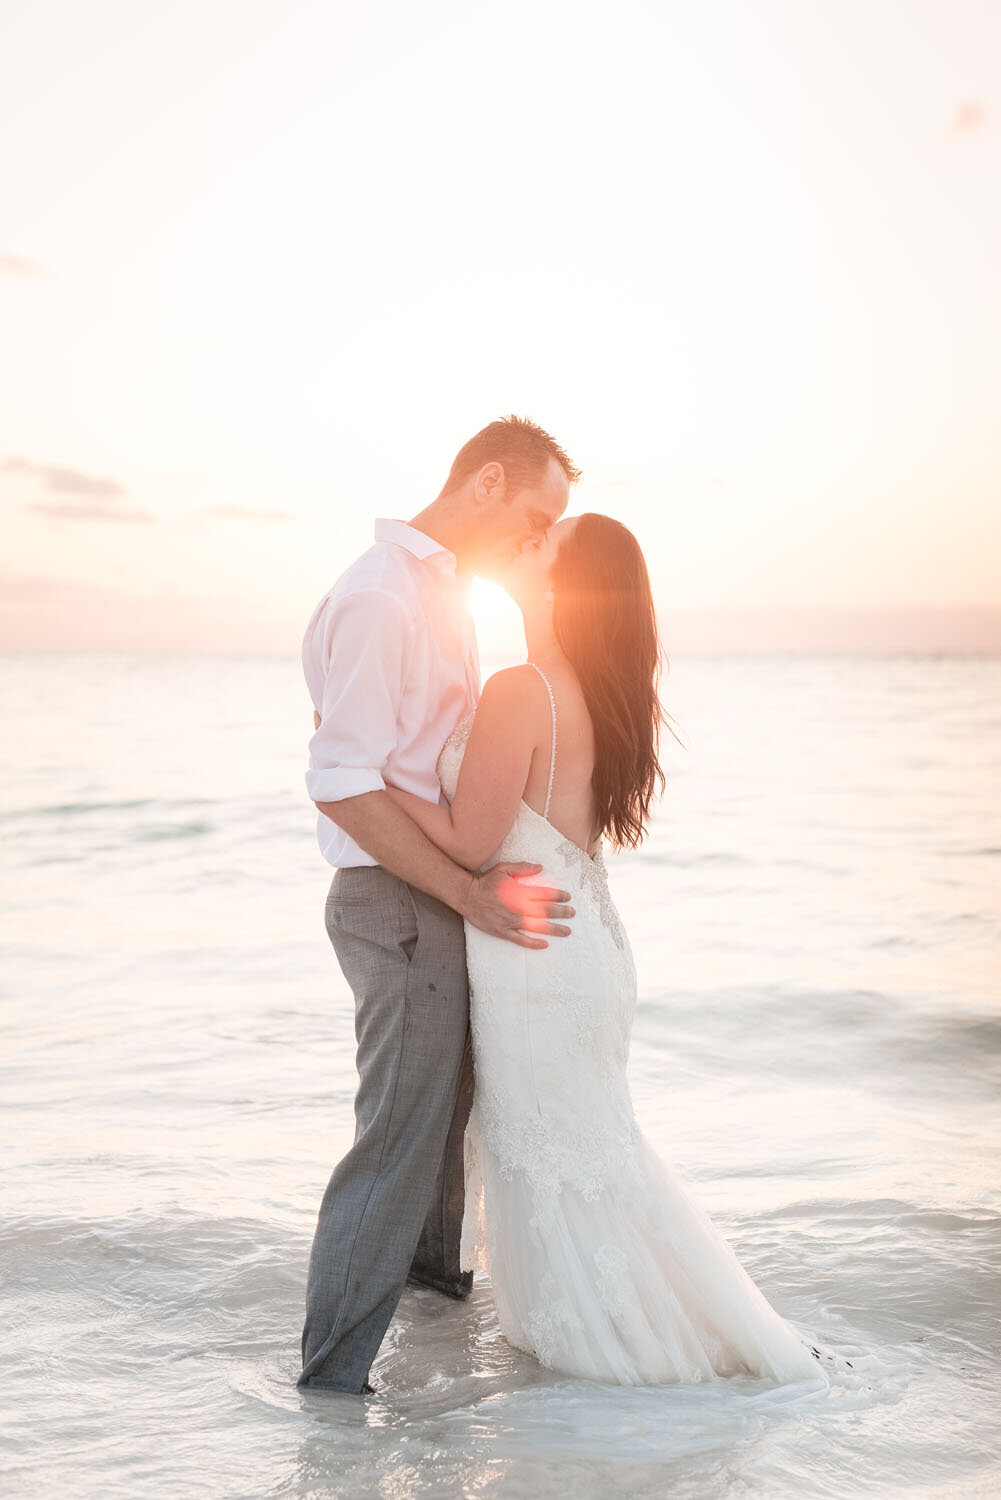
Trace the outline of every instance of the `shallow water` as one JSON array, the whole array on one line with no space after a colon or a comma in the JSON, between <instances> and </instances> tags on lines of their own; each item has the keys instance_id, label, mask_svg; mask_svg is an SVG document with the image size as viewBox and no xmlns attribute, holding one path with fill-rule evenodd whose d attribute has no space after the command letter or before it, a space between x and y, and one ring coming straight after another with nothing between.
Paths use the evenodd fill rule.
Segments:
<instances>
[{"instance_id":1,"label":"shallow water","mask_svg":"<svg viewBox=\"0 0 1001 1500\"><path fill-rule=\"evenodd\" d=\"M317 852L301 775L312 716L294 660L70 655L0 658L0 681L13 732L0 744L4 947L0 1110L4 1128L0 1440L11 1493L93 1496L661 1496L989 1496L1001 1489L1001 1173L998 1156L1001 1061L1001 660L986 658L717 657L673 661L663 692L685 746L666 739L667 794L645 850L609 858L613 894L628 925L641 985L629 1070L638 1117L651 1142L683 1173L777 1310L852 1365L823 1393L745 1378L697 1387L622 1389L554 1376L502 1340L482 1273L468 1304L408 1288L370 1375L379 1393L364 1400L296 1389L306 1263L322 1187L353 1135L353 1010L321 921L330 872Z\"/></svg>"}]
</instances>

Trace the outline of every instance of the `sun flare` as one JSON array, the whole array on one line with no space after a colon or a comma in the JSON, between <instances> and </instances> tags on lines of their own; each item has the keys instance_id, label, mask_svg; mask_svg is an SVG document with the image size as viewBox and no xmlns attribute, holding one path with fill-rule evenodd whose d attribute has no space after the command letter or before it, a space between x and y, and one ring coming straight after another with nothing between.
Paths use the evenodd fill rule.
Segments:
<instances>
[{"instance_id":1,"label":"sun flare","mask_svg":"<svg viewBox=\"0 0 1001 1500\"><path fill-rule=\"evenodd\" d=\"M485 670L500 662L511 662L523 660L525 656L525 644L521 612L508 593L499 585L479 577L475 577L470 590L470 605L474 621L482 664Z\"/></svg>"}]
</instances>

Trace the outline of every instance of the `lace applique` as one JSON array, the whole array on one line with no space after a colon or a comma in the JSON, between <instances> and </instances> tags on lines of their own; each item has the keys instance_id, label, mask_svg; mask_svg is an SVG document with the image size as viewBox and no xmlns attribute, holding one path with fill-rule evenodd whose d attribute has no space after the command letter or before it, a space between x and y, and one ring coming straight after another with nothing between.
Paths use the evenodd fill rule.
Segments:
<instances>
[{"instance_id":1,"label":"lace applique","mask_svg":"<svg viewBox=\"0 0 1001 1500\"><path fill-rule=\"evenodd\" d=\"M469 739L475 714L475 709L462 719L445 741L445 745L457 748L465 745Z\"/></svg>"},{"instance_id":2,"label":"lace applique","mask_svg":"<svg viewBox=\"0 0 1001 1500\"><path fill-rule=\"evenodd\" d=\"M572 1351L571 1334L585 1332L581 1319L574 1309L568 1297L558 1297L556 1280L552 1272L548 1270L539 1282L539 1297L529 1313L528 1330L538 1360L544 1367L553 1368L561 1352L569 1355Z\"/></svg>"},{"instance_id":3,"label":"lace applique","mask_svg":"<svg viewBox=\"0 0 1001 1500\"><path fill-rule=\"evenodd\" d=\"M461 719L443 744L436 763L436 772L450 802L453 799L465 747L469 739L475 714L475 709Z\"/></svg>"},{"instance_id":4,"label":"lace applique","mask_svg":"<svg viewBox=\"0 0 1001 1500\"><path fill-rule=\"evenodd\" d=\"M571 1023L573 1039L582 1047L589 1051L593 1046L597 1033L603 1028L608 1026L608 1000L595 993L593 985L573 984L558 975L553 975L547 982L545 1004L556 1004Z\"/></svg>"},{"instance_id":5,"label":"lace applique","mask_svg":"<svg viewBox=\"0 0 1001 1500\"><path fill-rule=\"evenodd\" d=\"M620 1089L622 1071L627 1065L634 1008L628 991L619 991L618 1004L610 1011L609 993L596 990L595 975L590 972L573 982L556 973L546 980L545 993L540 1002L549 1010L558 1012L563 1022L565 1042L568 1048L576 1047L583 1056L584 1064L601 1084L608 1098Z\"/></svg>"},{"instance_id":6,"label":"lace applique","mask_svg":"<svg viewBox=\"0 0 1001 1500\"><path fill-rule=\"evenodd\" d=\"M543 1223L547 1207L566 1184L579 1191L586 1201L595 1201L610 1183L635 1174L639 1128L630 1108L617 1099L576 1122L577 1128L569 1131L540 1114L512 1113L511 1100L495 1098L484 1085L478 1095L478 1118L482 1142L494 1155L500 1177L511 1182L517 1173L523 1173L533 1191L535 1212Z\"/></svg>"},{"instance_id":7,"label":"lace applique","mask_svg":"<svg viewBox=\"0 0 1001 1500\"><path fill-rule=\"evenodd\" d=\"M617 946L621 949L625 947L624 933L608 887L606 867L604 863L603 846L599 844L593 859L583 850L569 839L563 839L557 846L559 852L578 867L583 885L598 907L602 923L610 933Z\"/></svg>"},{"instance_id":8,"label":"lace applique","mask_svg":"<svg viewBox=\"0 0 1001 1500\"><path fill-rule=\"evenodd\" d=\"M627 1256L621 1247L610 1241L599 1246L593 1256L598 1273L596 1286L599 1303L613 1317L621 1317L625 1311L625 1282L628 1276L629 1265Z\"/></svg>"}]
</instances>

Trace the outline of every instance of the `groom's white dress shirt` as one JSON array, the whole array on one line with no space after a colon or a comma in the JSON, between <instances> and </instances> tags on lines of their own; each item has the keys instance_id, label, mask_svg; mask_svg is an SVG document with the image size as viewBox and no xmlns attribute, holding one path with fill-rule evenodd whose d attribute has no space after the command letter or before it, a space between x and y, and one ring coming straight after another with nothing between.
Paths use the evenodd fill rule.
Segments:
<instances>
[{"instance_id":1,"label":"groom's white dress shirt","mask_svg":"<svg viewBox=\"0 0 1001 1500\"><path fill-rule=\"evenodd\" d=\"M456 555L426 534L400 520L380 518L375 521L375 543L340 576L313 611L301 645L302 664L310 696L323 721L310 740L306 787L312 801L333 802L384 787L389 782L435 803L444 802L435 766L445 739L480 697L480 669L473 619L456 576ZM317 840L324 858L333 866L374 865L376 861L323 813L317 812Z\"/></svg>"}]
</instances>

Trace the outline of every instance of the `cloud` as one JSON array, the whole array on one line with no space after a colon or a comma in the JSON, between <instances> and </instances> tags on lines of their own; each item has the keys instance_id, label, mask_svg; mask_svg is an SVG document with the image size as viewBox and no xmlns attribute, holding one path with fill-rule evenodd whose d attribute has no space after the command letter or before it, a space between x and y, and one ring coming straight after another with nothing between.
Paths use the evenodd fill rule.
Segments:
<instances>
[{"instance_id":1,"label":"cloud","mask_svg":"<svg viewBox=\"0 0 1001 1500\"><path fill-rule=\"evenodd\" d=\"M255 521L281 522L288 521L299 521L301 517L289 512L277 510L265 510L234 506L220 506L216 507L203 507L204 514L226 519L241 519Z\"/></svg>"},{"instance_id":2,"label":"cloud","mask_svg":"<svg viewBox=\"0 0 1001 1500\"><path fill-rule=\"evenodd\" d=\"M49 274L41 265L36 262L15 255L0 253L0 274L6 274L16 276L45 276Z\"/></svg>"},{"instance_id":3,"label":"cloud","mask_svg":"<svg viewBox=\"0 0 1001 1500\"><path fill-rule=\"evenodd\" d=\"M50 502L39 500L23 503L22 508L46 515L62 519L110 522L151 522L155 519L150 513L136 509L122 509L107 505L68 502Z\"/></svg>"},{"instance_id":4,"label":"cloud","mask_svg":"<svg viewBox=\"0 0 1001 1500\"><path fill-rule=\"evenodd\" d=\"M983 105L975 101L963 101L956 106L948 130L948 134L955 136L967 135L985 127L987 119L987 110Z\"/></svg>"},{"instance_id":5,"label":"cloud","mask_svg":"<svg viewBox=\"0 0 1001 1500\"><path fill-rule=\"evenodd\" d=\"M11 457L0 464L0 473L9 473L33 476L41 480L47 489L60 493L89 496L120 497L125 495L124 487L114 480L93 476L79 471L58 466L33 463L23 458Z\"/></svg>"},{"instance_id":6,"label":"cloud","mask_svg":"<svg viewBox=\"0 0 1001 1500\"><path fill-rule=\"evenodd\" d=\"M44 490L65 498L53 500L42 498L21 502L21 508L62 520L113 522L151 522L154 518L147 512L134 506L125 506L121 503L128 496L125 487L115 480L56 465L35 463L20 457L9 457L0 464L0 475L40 482Z\"/></svg>"}]
</instances>

